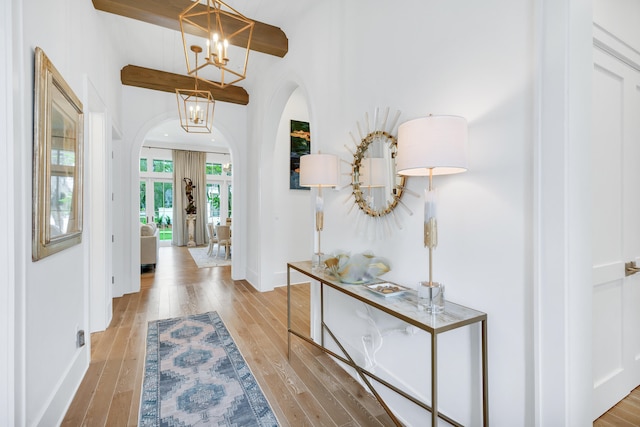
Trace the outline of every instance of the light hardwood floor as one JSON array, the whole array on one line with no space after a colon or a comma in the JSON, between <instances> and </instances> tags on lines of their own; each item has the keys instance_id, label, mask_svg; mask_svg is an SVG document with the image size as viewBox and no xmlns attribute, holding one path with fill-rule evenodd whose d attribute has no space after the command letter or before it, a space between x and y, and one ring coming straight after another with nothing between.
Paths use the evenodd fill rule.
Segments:
<instances>
[{"instance_id":1,"label":"light hardwood floor","mask_svg":"<svg viewBox=\"0 0 640 427\"><path fill-rule=\"evenodd\" d=\"M147 321L212 311L219 313L256 377L283 426L392 426L392 422L375 400L329 358L314 348L294 338L292 362L286 360L286 288L279 288L271 292L259 293L247 282L230 280L230 267L222 267L198 269L185 248L168 247L161 249L157 271L147 271L141 275L141 292L114 299L113 321L106 331L91 335L91 365L63 421L63 426L137 426L144 359ZM640 426L640 386L624 400L594 422L594 427ZM296 328L308 326L308 286L298 284L294 288Z\"/></svg>"},{"instance_id":2,"label":"light hardwood floor","mask_svg":"<svg viewBox=\"0 0 640 427\"><path fill-rule=\"evenodd\" d=\"M640 426L640 386L631 392L627 397L612 408L608 412L604 414L593 423L594 427L635 427Z\"/></svg>"},{"instance_id":3,"label":"light hardwood floor","mask_svg":"<svg viewBox=\"0 0 640 427\"><path fill-rule=\"evenodd\" d=\"M91 336L91 362L87 373L63 421L63 426L137 426L142 382L147 321L212 311L218 312L257 379L282 426L392 426L393 422L378 403L356 382L322 352L294 337L291 361L287 361L286 302L286 287L263 293L258 292L247 282L230 280L230 267L197 268L185 247L161 247L157 270L142 273L140 292L114 299L112 322L107 330ZM296 328L308 327L309 285L292 286L295 303L292 307L296 320Z\"/></svg>"}]
</instances>

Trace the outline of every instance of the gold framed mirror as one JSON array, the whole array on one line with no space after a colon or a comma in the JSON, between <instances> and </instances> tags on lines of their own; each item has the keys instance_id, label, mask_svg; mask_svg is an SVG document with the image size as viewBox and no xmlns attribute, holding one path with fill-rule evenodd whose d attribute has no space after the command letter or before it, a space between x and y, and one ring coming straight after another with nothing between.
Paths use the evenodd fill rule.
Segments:
<instances>
[{"instance_id":1,"label":"gold framed mirror","mask_svg":"<svg viewBox=\"0 0 640 427\"><path fill-rule=\"evenodd\" d=\"M83 109L80 99L76 96L41 48L37 47L35 53L34 146L33 171L33 212L32 259L36 261L77 244L81 243L83 211L82 209Z\"/></svg>"},{"instance_id":2,"label":"gold framed mirror","mask_svg":"<svg viewBox=\"0 0 640 427\"><path fill-rule=\"evenodd\" d=\"M388 115L388 108L383 118L382 130L375 130L366 134L357 145L352 166L352 190L355 202L366 215L373 217L381 217L387 215L393 211L399 203L404 191L406 177L398 175L396 168L397 138L389 132L384 130ZM392 129L399 116L398 112L390 128ZM377 109L374 118L374 127L377 126Z\"/></svg>"}]
</instances>

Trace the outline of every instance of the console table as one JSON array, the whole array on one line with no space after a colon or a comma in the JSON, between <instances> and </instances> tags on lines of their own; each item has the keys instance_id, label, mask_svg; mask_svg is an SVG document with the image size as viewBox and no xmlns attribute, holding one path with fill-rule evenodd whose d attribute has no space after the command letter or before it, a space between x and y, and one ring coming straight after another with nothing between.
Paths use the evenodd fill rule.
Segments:
<instances>
[{"instance_id":1,"label":"console table","mask_svg":"<svg viewBox=\"0 0 640 427\"><path fill-rule=\"evenodd\" d=\"M438 412L437 349L437 341L438 335L447 331L477 323L481 323L482 394L483 426L488 427L487 328L487 314L447 301L443 313L432 315L418 309L418 298L416 290L412 290L390 298L379 296L362 286L341 283L325 272L313 270L310 261L287 262L287 282L288 358L291 354L291 336L294 335L315 346L354 369L398 427L402 425L372 385L370 379L378 382L430 412L432 416L432 426L437 426L438 417L455 426L462 425L444 414ZM358 365L324 322L324 286L327 286L429 333L431 340L431 402L430 406ZM317 342L307 335L292 329L291 324L291 273L292 269L320 283L320 303L321 343ZM343 354L342 356L324 346L325 331L330 336Z\"/></svg>"}]
</instances>

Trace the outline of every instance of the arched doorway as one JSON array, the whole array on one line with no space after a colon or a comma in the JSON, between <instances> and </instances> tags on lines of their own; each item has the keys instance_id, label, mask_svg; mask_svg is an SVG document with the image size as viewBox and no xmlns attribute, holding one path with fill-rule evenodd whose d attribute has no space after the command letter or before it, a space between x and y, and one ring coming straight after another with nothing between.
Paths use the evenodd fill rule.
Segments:
<instances>
[{"instance_id":1,"label":"arched doorway","mask_svg":"<svg viewBox=\"0 0 640 427\"><path fill-rule=\"evenodd\" d=\"M235 197L230 198L228 207L234 219L234 253L242 254L245 250L245 234L244 230L246 222L243 209L246 190L244 181L236 177L242 173L244 153L242 140L238 138L238 132L231 131L223 125L216 126L212 134L200 135L200 142L180 128L174 112L168 112L150 119L140 128L128 149L129 155L124 152L127 171L128 179L122 183L124 191L129 194L127 201L122 207L125 211L120 211L120 217L124 218L122 226L127 230L123 233L122 244L125 260L128 265L129 288L123 293L134 292L140 290L140 241L139 234L140 212L140 154L143 146L149 145L166 149L173 149L211 151L222 145L227 151L227 161L232 159L234 176L228 177L227 182ZM244 278L245 265L242 257L233 257L232 262L232 277L236 280ZM171 133L165 131L165 126L171 126L172 121L175 125L174 139L170 139ZM233 117L230 121L239 121L242 126L243 116Z\"/></svg>"}]
</instances>

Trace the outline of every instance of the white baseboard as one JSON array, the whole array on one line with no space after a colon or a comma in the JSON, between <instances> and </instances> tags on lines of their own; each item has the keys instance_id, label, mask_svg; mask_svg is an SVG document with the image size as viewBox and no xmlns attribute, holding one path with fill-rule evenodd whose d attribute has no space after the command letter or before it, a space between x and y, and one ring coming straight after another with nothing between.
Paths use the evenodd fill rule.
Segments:
<instances>
[{"instance_id":1,"label":"white baseboard","mask_svg":"<svg viewBox=\"0 0 640 427\"><path fill-rule=\"evenodd\" d=\"M40 417L35 420L34 425L45 427L61 425L65 415L89 367L89 345L86 345L76 353L74 360L60 380L51 395L48 401L48 405L44 408Z\"/></svg>"}]
</instances>

